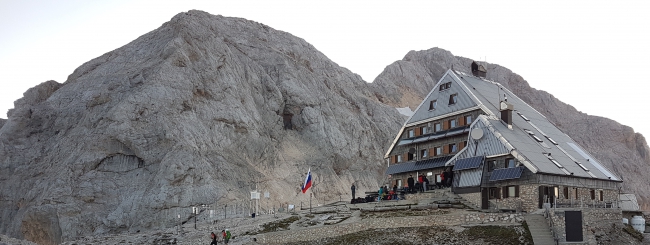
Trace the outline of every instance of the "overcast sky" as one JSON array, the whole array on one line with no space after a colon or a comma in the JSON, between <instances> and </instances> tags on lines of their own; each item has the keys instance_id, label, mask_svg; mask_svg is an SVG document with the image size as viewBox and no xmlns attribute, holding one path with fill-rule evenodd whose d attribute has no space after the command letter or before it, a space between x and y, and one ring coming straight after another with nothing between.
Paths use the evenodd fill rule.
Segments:
<instances>
[{"instance_id":1,"label":"overcast sky","mask_svg":"<svg viewBox=\"0 0 650 245\"><path fill-rule=\"evenodd\" d=\"M456 55L497 64L507 67L527 80L532 87L550 92L561 100L586 113L610 118L632 127L646 136L650 136L650 116L648 112L650 51L650 1L446 1L318 1L188 1L136 1L132 0L92 1L62 1L0 0L0 118L6 118L6 113L27 89L48 80L55 80L62 83L73 70L85 62L124 45L142 35L159 27L178 13L194 9L203 10L213 14L243 18L256 21L305 39L335 62L362 76L367 82L371 82L387 65L402 58L409 50L423 50L435 47L446 49Z\"/></svg>"}]
</instances>

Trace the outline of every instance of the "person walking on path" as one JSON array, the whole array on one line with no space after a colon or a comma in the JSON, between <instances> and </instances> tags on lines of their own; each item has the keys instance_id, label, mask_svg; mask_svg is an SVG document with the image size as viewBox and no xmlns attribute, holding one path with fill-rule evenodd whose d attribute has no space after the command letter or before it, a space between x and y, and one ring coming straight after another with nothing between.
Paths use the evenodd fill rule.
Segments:
<instances>
[{"instance_id":1,"label":"person walking on path","mask_svg":"<svg viewBox=\"0 0 650 245\"><path fill-rule=\"evenodd\" d=\"M231 234L229 230L227 228L226 230L222 230L222 234L224 241L225 244L229 244L228 243L231 237Z\"/></svg>"},{"instance_id":2,"label":"person walking on path","mask_svg":"<svg viewBox=\"0 0 650 245\"><path fill-rule=\"evenodd\" d=\"M354 182L351 187L352 200L356 199L355 198L355 192L356 188L354 184Z\"/></svg>"},{"instance_id":3,"label":"person walking on path","mask_svg":"<svg viewBox=\"0 0 650 245\"><path fill-rule=\"evenodd\" d=\"M217 237L216 234L213 232L211 232L211 237L212 241L210 245L217 245L217 239L216 241Z\"/></svg>"}]
</instances>

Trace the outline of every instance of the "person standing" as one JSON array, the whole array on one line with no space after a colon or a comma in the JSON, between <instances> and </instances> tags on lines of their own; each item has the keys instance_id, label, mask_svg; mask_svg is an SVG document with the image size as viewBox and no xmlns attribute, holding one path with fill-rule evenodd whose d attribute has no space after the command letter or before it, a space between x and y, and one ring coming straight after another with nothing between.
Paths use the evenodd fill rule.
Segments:
<instances>
[{"instance_id":1,"label":"person standing","mask_svg":"<svg viewBox=\"0 0 650 245\"><path fill-rule=\"evenodd\" d=\"M415 182L412 175L411 174L407 180L408 185L409 189L409 193L410 192L413 190Z\"/></svg>"},{"instance_id":2,"label":"person standing","mask_svg":"<svg viewBox=\"0 0 650 245\"><path fill-rule=\"evenodd\" d=\"M354 182L351 187L352 200L356 199L355 198L355 192L356 188L354 184Z\"/></svg>"},{"instance_id":3,"label":"person standing","mask_svg":"<svg viewBox=\"0 0 650 245\"><path fill-rule=\"evenodd\" d=\"M426 192L429 184L429 181L427 177L425 176L427 175L423 175L423 187L425 192Z\"/></svg>"}]
</instances>

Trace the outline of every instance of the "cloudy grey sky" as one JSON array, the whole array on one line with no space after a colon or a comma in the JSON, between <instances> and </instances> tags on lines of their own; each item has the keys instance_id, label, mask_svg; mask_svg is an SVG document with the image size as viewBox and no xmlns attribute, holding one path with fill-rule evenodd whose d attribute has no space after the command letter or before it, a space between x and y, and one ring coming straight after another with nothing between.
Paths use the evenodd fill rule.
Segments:
<instances>
[{"instance_id":1,"label":"cloudy grey sky","mask_svg":"<svg viewBox=\"0 0 650 245\"><path fill-rule=\"evenodd\" d=\"M203 10L211 13L254 20L305 39L335 62L362 76L367 82L371 82L389 64L402 58L409 50L421 50L437 47L449 50L454 54L477 60L486 60L509 68L522 76L535 88L548 91L563 101L586 113L610 118L632 127L646 136L650 136L650 115L647 111L650 83L647 73L650 54L650 1L357 1L245 1L144 1L124 0L102 1L62 0L56 1L0 0L0 118L6 118L6 112L25 90L47 80L63 82L72 71L85 62L117 48L158 27L178 13L193 9Z\"/></svg>"}]
</instances>

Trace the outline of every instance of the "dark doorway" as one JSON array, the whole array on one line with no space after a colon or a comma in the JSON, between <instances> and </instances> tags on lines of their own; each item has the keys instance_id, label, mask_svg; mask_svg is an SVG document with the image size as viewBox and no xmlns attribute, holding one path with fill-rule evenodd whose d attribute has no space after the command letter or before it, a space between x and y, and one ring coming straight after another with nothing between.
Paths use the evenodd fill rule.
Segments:
<instances>
[{"instance_id":1,"label":"dark doorway","mask_svg":"<svg viewBox=\"0 0 650 245\"><path fill-rule=\"evenodd\" d=\"M544 186L539 186L539 192L538 190L539 195L538 208L543 208L543 203L547 202L547 200L552 208L554 205L554 200L555 196L554 187Z\"/></svg>"},{"instance_id":2,"label":"dark doorway","mask_svg":"<svg viewBox=\"0 0 650 245\"><path fill-rule=\"evenodd\" d=\"M566 242L579 242L583 241L582 226L582 216L581 211L565 211L565 222Z\"/></svg>"},{"instance_id":3,"label":"dark doorway","mask_svg":"<svg viewBox=\"0 0 650 245\"><path fill-rule=\"evenodd\" d=\"M489 195L488 188L482 188L481 193L481 209L489 209Z\"/></svg>"}]
</instances>

